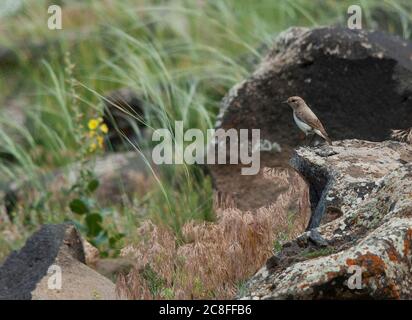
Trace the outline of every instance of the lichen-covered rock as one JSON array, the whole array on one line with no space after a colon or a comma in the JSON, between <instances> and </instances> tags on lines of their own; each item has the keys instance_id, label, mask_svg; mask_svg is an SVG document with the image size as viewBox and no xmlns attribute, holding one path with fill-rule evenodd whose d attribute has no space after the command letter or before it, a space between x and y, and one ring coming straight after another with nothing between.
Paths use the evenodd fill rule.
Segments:
<instances>
[{"instance_id":1,"label":"lichen-covered rock","mask_svg":"<svg viewBox=\"0 0 412 320\"><path fill-rule=\"evenodd\" d=\"M325 146L313 149L305 148L298 149L291 161L292 166L296 168L310 183L310 195L313 214L310 227L316 227L322 222L326 222L348 210L357 208L360 202L369 197L370 192L376 185L377 180L407 163L412 161L411 150L410 146L392 141L387 141L379 143L356 140L336 141L332 148Z\"/></svg>"},{"instance_id":2,"label":"lichen-covered rock","mask_svg":"<svg viewBox=\"0 0 412 320\"><path fill-rule=\"evenodd\" d=\"M306 232L293 241L285 244L281 251L268 260L265 266L248 281L246 293L240 298L277 299L320 299L337 298L412 299L412 148L409 144L391 141L379 143L354 140L336 141L332 147L326 146L315 148L299 148L292 159L292 165L302 173L309 182L313 204L312 229ZM360 287L350 286L348 281L355 275L357 269L360 273Z\"/></svg>"}]
</instances>

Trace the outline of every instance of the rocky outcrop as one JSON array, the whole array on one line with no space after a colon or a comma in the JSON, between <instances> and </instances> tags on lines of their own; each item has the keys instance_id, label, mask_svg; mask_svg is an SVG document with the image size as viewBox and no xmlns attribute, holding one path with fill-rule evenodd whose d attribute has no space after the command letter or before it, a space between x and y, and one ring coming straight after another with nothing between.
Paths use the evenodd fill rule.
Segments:
<instances>
[{"instance_id":1,"label":"rocky outcrop","mask_svg":"<svg viewBox=\"0 0 412 320\"><path fill-rule=\"evenodd\" d=\"M291 108L281 102L290 96L299 95L307 101L324 125L332 140L351 139L355 138L373 141L389 140L391 128L402 130L410 127L412 120L412 44L398 37L380 32L372 32L335 27L323 27L314 29L300 28L291 28L280 34L266 56L250 77L233 87L223 100L216 127L226 129L259 128L262 141L273 147L271 152L261 152L261 168L268 167L287 166L294 148L301 143L300 132L293 121ZM217 191L231 196L241 209L252 209L278 196L279 192L256 177L241 176L239 166L235 165L209 166ZM263 191L257 195L249 190L258 188Z\"/></svg>"},{"instance_id":2,"label":"rocky outcrop","mask_svg":"<svg viewBox=\"0 0 412 320\"><path fill-rule=\"evenodd\" d=\"M264 267L248 281L246 293L240 298L259 299L352 299L361 298L384 299L412 299L412 148L409 144L391 141L387 141L379 143L356 140L345 140L334 143L333 147L325 146L314 148L299 148L293 156L292 165L303 174L309 184L312 203L312 229L304 233L296 239L283 245L282 250L269 259ZM355 287L352 281L354 276L361 276Z\"/></svg>"},{"instance_id":3,"label":"rocky outcrop","mask_svg":"<svg viewBox=\"0 0 412 320\"><path fill-rule=\"evenodd\" d=\"M85 256L81 239L75 227L69 224L61 224L57 225L45 225L29 239L20 251L11 253L0 268L0 299L31 299L35 300L54 299L116 299L115 288L114 284L109 280L90 268L85 263Z\"/></svg>"},{"instance_id":4,"label":"rocky outcrop","mask_svg":"<svg viewBox=\"0 0 412 320\"><path fill-rule=\"evenodd\" d=\"M390 129L407 129L412 121L412 55L412 44L398 37L379 32L372 32L335 27L324 27L315 29L291 28L280 34L272 48L251 77L235 86L224 99L216 127L229 128L260 128L262 138L279 143L282 149L298 145L298 131L293 121L290 108L281 104L288 96L299 95L307 101L325 126L330 136L335 140L355 138L373 141L382 141L389 137Z\"/></svg>"}]
</instances>

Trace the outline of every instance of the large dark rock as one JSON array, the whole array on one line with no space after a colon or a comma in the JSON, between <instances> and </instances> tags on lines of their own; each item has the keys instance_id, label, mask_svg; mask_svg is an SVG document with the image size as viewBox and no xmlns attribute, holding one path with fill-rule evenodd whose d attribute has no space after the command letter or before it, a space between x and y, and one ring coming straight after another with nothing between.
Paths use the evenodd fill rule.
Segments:
<instances>
[{"instance_id":1,"label":"large dark rock","mask_svg":"<svg viewBox=\"0 0 412 320\"><path fill-rule=\"evenodd\" d=\"M404 129L410 126L412 119L412 44L397 37L378 32L356 31L343 28L318 28L314 29L292 28L281 34L270 51L250 78L234 87L224 100L217 126L225 128L259 128L263 138L287 147L298 145L298 131L293 121L290 108L280 103L288 97L294 95L302 96L310 105L326 127L329 134L334 140L353 138L375 141L382 141L389 137L390 129Z\"/></svg>"},{"instance_id":2,"label":"large dark rock","mask_svg":"<svg viewBox=\"0 0 412 320\"><path fill-rule=\"evenodd\" d=\"M0 268L0 299L112 299L116 299L114 284L110 281L85 265L85 255L81 238L74 226L70 224L60 224L56 225L45 225L29 239L20 251L11 253ZM48 281L53 273L48 273L51 266L58 266L62 273L62 287L58 289L48 287Z\"/></svg>"},{"instance_id":3,"label":"large dark rock","mask_svg":"<svg viewBox=\"0 0 412 320\"><path fill-rule=\"evenodd\" d=\"M412 122L412 44L398 37L378 32L361 31L335 27L323 27L314 29L298 28L291 28L279 35L273 46L252 75L247 79L233 87L223 100L216 127L225 129L236 128L261 129L261 139L277 147L271 152L261 152L261 168L283 166L287 166L294 147L301 143L301 133L293 121L291 108L281 102L290 96L299 95L307 101L324 125L332 140L354 138L372 141L381 141L389 138L391 129L408 129ZM261 206L278 196L279 190L255 176L241 176L239 165L218 165L210 166L215 188L221 193L230 195L240 208L249 210ZM258 193L249 191L259 189Z\"/></svg>"},{"instance_id":4,"label":"large dark rock","mask_svg":"<svg viewBox=\"0 0 412 320\"><path fill-rule=\"evenodd\" d=\"M378 142L371 142L356 140L335 141L332 147L326 146L315 148L298 148L292 160L292 165L303 174L309 184L313 208L312 215L312 229L304 233L292 241L284 244L282 250L269 259L264 267L248 281L246 292L242 293L242 298L251 299L354 299L358 298L387 299L412 299L412 148L409 144L392 141ZM348 282L354 271L353 266L361 268L360 288L350 288Z\"/></svg>"}]
</instances>

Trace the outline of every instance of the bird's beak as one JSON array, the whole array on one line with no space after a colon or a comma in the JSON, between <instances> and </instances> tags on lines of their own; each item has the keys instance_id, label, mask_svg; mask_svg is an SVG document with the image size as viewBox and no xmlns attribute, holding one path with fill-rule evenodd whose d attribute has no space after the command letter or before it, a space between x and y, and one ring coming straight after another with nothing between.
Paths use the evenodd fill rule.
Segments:
<instances>
[{"instance_id":1,"label":"bird's beak","mask_svg":"<svg viewBox=\"0 0 412 320\"><path fill-rule=\"evenodd\" d=\"M281 102L283 104L287 104L289 102L286 100Z\"/></svg>"}]
</instances>

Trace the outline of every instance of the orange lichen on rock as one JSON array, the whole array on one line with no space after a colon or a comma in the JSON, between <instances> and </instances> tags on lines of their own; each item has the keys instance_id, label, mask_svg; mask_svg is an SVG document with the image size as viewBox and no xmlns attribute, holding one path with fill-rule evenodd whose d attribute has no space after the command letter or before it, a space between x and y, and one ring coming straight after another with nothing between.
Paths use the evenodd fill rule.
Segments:
<instances>
[{"instance_id":1,"label":"orange lichen on rock","mask_svg":"<svg viewBox=\"0 0 412 320\"><path fill-rule=\"evenodd\" d=\"M383 291L384 291L386 296L391 299L400 299L400 293L398 288L394 283L390 283Z\"/></svg>"},{"instance_id":2,"label":"orange lichen on rock","mask_svg":"<svg viewBox=\"0 0 412 320\"><path fill-rule=\"evenodd\" d=\"M349 266L354 265L360 266L364 268L366 272L365 276L371 276L385 273L385 267L386 267L384 262L380 257L376 255L371 253L369 251L365 254L361 255L355 259L347 259L345 263Z\"/></svg>"},{"instance_id":3,"label":"orange lichen on rock","mask_svg":"<svg viewBox=\"0 0 412 320\"><path fill-rule=\"evenodd\" d=\"M403 252L406 257L411 251L412 237L412 229L408 229L406 233L406 236L404 240L404 247Z\"/></svg>"},{"instance_id":4,"label":"orange lichen on rock","mask_svg":"<svg viewBox=\"0 0 412 320\"><path fill-rule=\"evenodd\" d=\"M391 261L395 262L399 262L399 255L395 248L393 247L391 247L387 249L387 253L390 260Z\"/></svg>"},{"instance_id":5,"label":"orange lichen on rock","mask_svg":"<svg viewBox=\"0 0 412 320\"><path fill-rule=\"evenodd\" d=\"M332 279L337 277L339 274L339 272L327 272L326 274L328 281L332 280Z\"/></svg>"}]
</instances>

